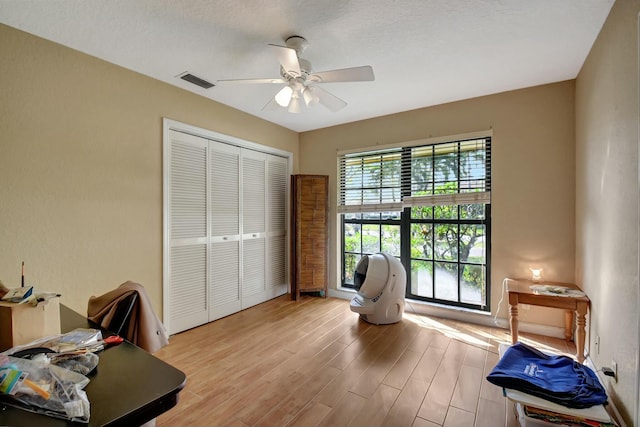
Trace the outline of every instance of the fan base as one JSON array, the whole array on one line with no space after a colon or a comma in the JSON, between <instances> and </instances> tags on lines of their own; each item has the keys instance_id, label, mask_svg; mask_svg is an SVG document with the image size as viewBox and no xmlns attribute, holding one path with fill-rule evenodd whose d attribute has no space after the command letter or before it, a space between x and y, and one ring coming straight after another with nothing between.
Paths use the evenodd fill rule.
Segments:
<instances>
[{"instance_id":1,"label":"fan base","mask_svg":"<svg viewBox=\"0 0 640 427\"><path fill-rule=\"evenodd\" d=\"M307 40L300 36L295 35L288 37L285 41L285 45L289 48L294 49L297 53L299 55L307 48L309 44Z\"/></svg>"}]
</instances>

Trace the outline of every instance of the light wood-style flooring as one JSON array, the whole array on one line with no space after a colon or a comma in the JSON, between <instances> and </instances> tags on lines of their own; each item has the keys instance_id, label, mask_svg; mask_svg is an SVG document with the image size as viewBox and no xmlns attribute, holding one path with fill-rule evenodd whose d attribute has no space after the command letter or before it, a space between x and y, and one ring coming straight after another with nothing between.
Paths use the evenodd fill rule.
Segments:
<instances>
[{"instance_id":1,"label":"light wood-style flooring","mask_svg":"<svg viewBox=\"0 0 640 427\"><path fill-rule=\"evenodd\" d=\"M362 321L349 308L349 300L304 296L296 302L286 295L200 327L172 336L169 344L155 355L186 372L187 382L177 406L157 419L156 426L330 426L497 427L505 425L506 405L500 389L484 379L498 360L499 343L511 343L508 330L406 313L402 321L396 324L375 326ZM572 355L576 347L560 339L522 334L520 339L539 348Z\"/></svg>"}]
</instances>

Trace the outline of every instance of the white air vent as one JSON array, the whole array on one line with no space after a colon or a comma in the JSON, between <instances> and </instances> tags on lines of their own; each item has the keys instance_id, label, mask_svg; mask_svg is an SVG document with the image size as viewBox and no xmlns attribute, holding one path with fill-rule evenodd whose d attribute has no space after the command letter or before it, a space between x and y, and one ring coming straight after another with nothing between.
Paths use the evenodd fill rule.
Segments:
<instances>
[{"instance_id":1,"label":"white air vent","mask_svg":"<svg viewBox=\"0 0 640 427\"><path fill-rule=\"evenodd\" d=\"M198 77L193 74L188 72L185 72L177 76L178 77L186 81L203 88L208 89L216 85L202 78Z\"/></svg>"}]
</instances>

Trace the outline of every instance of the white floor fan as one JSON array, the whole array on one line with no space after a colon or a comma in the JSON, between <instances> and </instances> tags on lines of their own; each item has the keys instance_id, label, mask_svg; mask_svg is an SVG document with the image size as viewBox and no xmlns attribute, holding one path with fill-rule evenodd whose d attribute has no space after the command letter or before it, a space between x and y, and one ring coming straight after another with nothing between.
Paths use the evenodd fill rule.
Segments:
<instances>
[{"instance_id":1,"label":"white floor fan","mask_svg":"<svg viewBox=\"0 0 640 427\"><path fill-rule=\"evenodd\" d=\"M290 36L285 41L285 46L269 44L269 48L273 50L280 64L280 78L238 79L218 80L218 84L282 84L286 85L263 107L263 110L281 107L285 108L292 113L299 113L303 105L309 107L319 103L334 112L344 108L348 103L317 85L324 83L373 81L375 77L371 66L363 66L318 72L313 72L311 63L300 56L308 45L307 40L300 36Z\"/></svg>"}]
</instances>

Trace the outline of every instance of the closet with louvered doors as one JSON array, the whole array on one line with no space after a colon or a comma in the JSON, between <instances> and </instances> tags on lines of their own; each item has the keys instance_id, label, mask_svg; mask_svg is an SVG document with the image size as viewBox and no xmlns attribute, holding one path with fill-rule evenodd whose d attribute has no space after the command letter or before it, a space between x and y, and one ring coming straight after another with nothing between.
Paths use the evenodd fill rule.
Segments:
<instances>
[{"instance_id":1,"label":"closet with louvered doors","mask_svg":"<svg viewBox=\"0 0 640 427\"><path fill-rule=\"evenodd\" d=\"M212 321L286 293L288 289L286 248L287 236L287 210L289 158L216 140L172 130L168 132L170 145L165 163L165 179L167 190L165 195L166 233L169 249L165 248L165 301L170 333L174 333Z\"/></svg>"}]
</instances>

